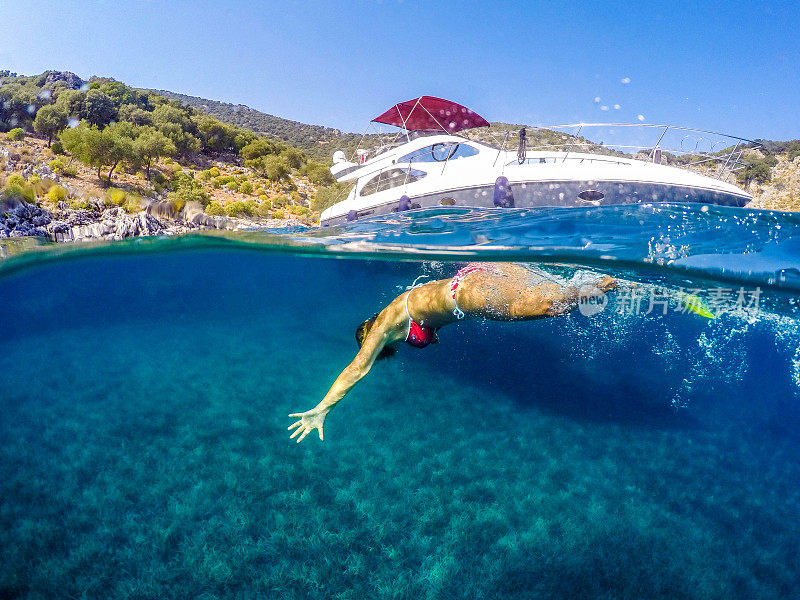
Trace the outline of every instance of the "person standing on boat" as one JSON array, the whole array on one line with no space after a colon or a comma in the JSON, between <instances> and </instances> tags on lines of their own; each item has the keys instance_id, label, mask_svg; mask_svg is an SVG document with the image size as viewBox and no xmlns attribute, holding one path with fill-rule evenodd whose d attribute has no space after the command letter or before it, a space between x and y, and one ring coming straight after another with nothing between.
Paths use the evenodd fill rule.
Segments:
<instances>
[{"instance_id":1,"label":"person standing on boat","mask_svg":"<svg viewBox=\"0 0 800 600\"><path fill-rule=\"evenodd\" d=\"M465 318L481 318L498 321L525 321L566 314L576 308L582 299L597 298L618 285L613 277L605 277L587 285L564 284L548 280L532 281L532 271L522 265L506 263L471 263L462 269L452 278L416 285L397 297L379 313L361 323L355 333L360 349L353 361L343 370L321 402L309 411L289 414L300 419L288 427L299 444L311 431L316 429L322 441L324 418L353 386L369 372L374 362L396 353L395 345L401 342L420 348L438 342L437 331L442 327Z\"/></svg>"}]
</instances>

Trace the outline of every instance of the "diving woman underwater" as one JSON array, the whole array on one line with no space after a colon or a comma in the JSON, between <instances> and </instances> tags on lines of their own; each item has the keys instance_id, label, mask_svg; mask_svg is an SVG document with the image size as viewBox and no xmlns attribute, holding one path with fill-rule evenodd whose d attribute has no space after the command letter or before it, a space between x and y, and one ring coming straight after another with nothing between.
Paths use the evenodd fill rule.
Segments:
<instances>
[{"instance_id":1,"label":"diving woman underwater","mask_svg":"<svg viewBox=\"0 0 800 600\"><path fill-rule=\"evenodd\" d=\"M398 296L379 313L361 323L355 333L360 349L352 362L342 371L320 403L310 411L289 414L300 419L287 428L295 430L289 438L298 437L298 444L313 430L318 430L319 438L323 440L323 424L326 416L354 385L368 373L375 361L394 354L396 344L403 341L419 349L438 341L436 332L442 327L466 318L480 318L497 321L516 321L531 320L566 314L576 308L580 300L599 297L617 286L617 281L610 277L605 277L587 285L575 285L547 280L532 283L531 278L532 272L522 264L504 263L471 263L462 269L453 277L413 286Z\"/></svg>"}]
</instances>

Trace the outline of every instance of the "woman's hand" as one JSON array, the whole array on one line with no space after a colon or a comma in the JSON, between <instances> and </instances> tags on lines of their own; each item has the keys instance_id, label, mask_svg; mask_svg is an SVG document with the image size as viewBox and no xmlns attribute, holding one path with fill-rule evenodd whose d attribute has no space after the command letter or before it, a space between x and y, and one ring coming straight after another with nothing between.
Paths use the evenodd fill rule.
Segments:
<instances>
[{"instance_id":1,"label":"woman's hand","mask_svg":"<svg viewBox=\"0 0 800 600\"><path fill-rule=\"evenodd\" d=\"M301 418L286 429L290 430L297 428L289 438L292 439L299 435L297 443L301 442L311 431L317 428L320 440L324 440L323 433L323 425L326 415L330 410L315 408L302 413L294 413L287 415L291 417L297 417Z\"/></svg>"}]
</instances>

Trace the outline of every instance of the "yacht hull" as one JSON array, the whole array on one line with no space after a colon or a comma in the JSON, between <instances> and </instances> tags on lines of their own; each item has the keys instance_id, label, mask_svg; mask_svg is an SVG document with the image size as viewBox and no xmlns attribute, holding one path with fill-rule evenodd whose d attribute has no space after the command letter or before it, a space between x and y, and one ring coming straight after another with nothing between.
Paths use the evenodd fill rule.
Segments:
<instances>
[{"instance_id":1,"label":"yacht hull","mask_svg":"<svg viewBox=\"0 0 800 600\"><path fill-rule=\"evenodd\" d=\"M598 181L554 180L511 183L515 208L542 207L586 207L656 202L675 203L702 203L742 207L752 198L744 192L738 194L722 190L692 186L684 186L668 183L625 181ZM465 187L417 195L407 194L413 208L428 208L445 206L494 208L494 184ZM391 200L363 207L346 214L333 215L320 221L322 226L337 225L351 220L373 216L386 215L398 212L399 195Z\"/></svg>"}]
</instances>

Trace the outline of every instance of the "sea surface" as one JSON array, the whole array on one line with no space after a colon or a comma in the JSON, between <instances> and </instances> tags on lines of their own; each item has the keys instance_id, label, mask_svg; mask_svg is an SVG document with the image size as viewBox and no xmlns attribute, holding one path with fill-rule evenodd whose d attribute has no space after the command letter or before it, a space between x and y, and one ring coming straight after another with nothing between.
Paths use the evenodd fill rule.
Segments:
<instances>
[{"instance_id":1,"label":"sea surface","mask_svg":"<svg viewBox=\"0 0 800 600\"><path fill-rule=\"evenodd\" d=\"M5 244L0 265L0 598L88 598L540 599L547 598L798 598L800 588L800 215L700 205L642 205L591 209L425 210L322 230L246 231L68 246ZM474 260L525 262L534 278L615 275L622 285L603 300L560 317L520 323L465 321L441 330L439 344L421 350L403 346L394 358L378 363L326 419L324 443L313 432L299 445L288 437L289 414L314 407L357 350L353 330L422 275L444 279Z\"/></svg>"}]
</instances>

